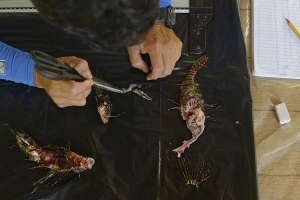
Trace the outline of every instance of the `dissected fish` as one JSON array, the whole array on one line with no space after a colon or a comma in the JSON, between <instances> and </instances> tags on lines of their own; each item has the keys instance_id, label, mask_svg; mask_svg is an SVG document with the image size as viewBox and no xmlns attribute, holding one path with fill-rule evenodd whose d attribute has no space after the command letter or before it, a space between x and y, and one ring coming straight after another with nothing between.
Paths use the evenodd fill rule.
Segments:
<instances>
[{"instance_id":1,"label":"dissected fish","mask_svg":"<svg viewBox=\"0 0 300 200\"><path fill-rule=\"evenodd\" d=\"M111 118L112 107L112 103L110 102L109 95L103 90L97 87L93 87L94 93L94 97L96 101L97 106L97 110L103 123L105 124L108 123L110 116Z\"/></svg>"},{"instance_id":2,"label":"dissected fish","mask_svg":"<svg viewBox=\"0 0 300 200\"><path fill-rule=\"evenodd\" d=\"M186 120L186 124L188 128L192 133L192 138L189 140L184 140L183 145L173 150L173 151L178 153L179 158L183 152L184 153L185 148L190 146L194 142L195 142L200 135L201 135L204 130L205 126L204 124L205 120L205 115L204 113L205 109L205 105L203 97L201 92L197 83L195 83L194 76L203 65L208 61L209 57L205 55L199 57L192 66L186 78L183 82L181 86L181 92L180 107L178 108L181 112L183 120Z\"/></svg>"},{"instance_id":3,"label":"dissected fish","mask_svg":"<svg viewBox=\"0 0 300 200\"><path fill-rule=\"evenodd\" d=\"M99 114L101 119L104 124L108 123L110 117L112 117L114 116L111 116L112 110L113 107L108 94L104 90L99 88L100 87L93 87L94 93L94 97L96 101L97 105L97 110ZM123 88L124 93L133 92L145 99L150 100L152 100L152 98L150 97L145 93L141 90L137 88L139 86L136 84L131 84L127 89Z\"/></svg>"}]
</instances>

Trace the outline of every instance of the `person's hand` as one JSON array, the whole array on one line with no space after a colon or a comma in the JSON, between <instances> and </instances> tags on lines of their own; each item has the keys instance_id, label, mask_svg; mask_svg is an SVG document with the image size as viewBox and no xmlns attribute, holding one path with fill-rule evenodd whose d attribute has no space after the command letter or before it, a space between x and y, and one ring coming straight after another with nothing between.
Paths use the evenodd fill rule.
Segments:
<instances>
[{"instance_id":1,"label":"person's hand","mask_svg":"<svg viewBox=\"0 0 300 200\"><path fill-rule=\"evenodd\" d=\"M57 106L62 108L69 106L84 106L86 103L86 97L90 94L91 90L91 86L93 85L92 75L88 66L88 62L82 59L72 56L67 57L61 57L56 59L73 68L82 76L86 79L82 82L76 82L72 80L64 81L58 81L49 79L44 77L40 75L34 71L34 85L39 88L44 88L48 94L57 105Z\"/></svg>"},{"instance_id":2,"label":"person's hand","mask_svg":"<svg viewBox=\"0 0 300 200\"><path fill-rule=\"evenodd\" d=\"M147 73L150 70L146 63L142 60L141 54L144 54L148 53L150 57L151 63L150 69L153 71L147 76L147 80L155 80L159 78L162 78L171 74L178 59L180 58L182 46L182 42L180 40L175 34L172 29L166 27L163 21L157 19L153 27L147 35L145 41L137 45L132 46L128 47L128 51L130 59L132 66L141 70Z\"/></svg>"}]
</instances>

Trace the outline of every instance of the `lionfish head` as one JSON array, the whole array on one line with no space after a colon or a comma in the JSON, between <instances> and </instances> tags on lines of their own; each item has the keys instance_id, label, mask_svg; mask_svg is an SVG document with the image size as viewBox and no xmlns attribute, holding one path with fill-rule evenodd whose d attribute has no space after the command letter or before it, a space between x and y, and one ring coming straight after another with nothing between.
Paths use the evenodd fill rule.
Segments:
<instances>
[{"instance_id":1,"label":"lionfish head","mask_svg":"<svg viewBox=\"0 0 300 200\"><path fill-rule=\"evenodd\" d=\"M203 131L204 129L205 115L201 109L202 108L196 107L191 109L190 108L186 122L187 126L190 130L192 132L193 136L196 135L200 135Z\"/></svg>"},{"instance_id":2,"label":"lionfish head","mask_svg":"<svg viewBox=\"0 0 300 200\"><path fill-rule=\"evenodd\" d=\"M105 125L106 122L107 124L111 115L112 110L112 106L110 102L108 101L104 101L102 105L98 106L98 112L102 121Z\"/></svg>"},{"instance_id":3,"label":"lionfish head","mask_svg":"<svg viewBox=\"0 0 300 200\"><path fill-rule=\"evenodd\" d=\"M91 169L93 165L95 162L96 161L92 158L88 157L88 158L81 159L80 163L79 163L78 167L76 167L74 168L74 172L79 173L86 170Z\"/></svg>"}]
</instances>

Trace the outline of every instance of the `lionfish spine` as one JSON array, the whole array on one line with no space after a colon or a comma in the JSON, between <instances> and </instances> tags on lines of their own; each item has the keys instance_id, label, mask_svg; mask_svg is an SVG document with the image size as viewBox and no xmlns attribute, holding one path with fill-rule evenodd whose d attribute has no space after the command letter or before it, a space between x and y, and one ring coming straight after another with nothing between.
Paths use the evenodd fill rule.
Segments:
<instances>
[{"instance_id":1,"label":"lionfish spine","mask_svg":"<svg viewBox=\"0 0 300 200\"><path fill-rule=\"evenodd\" d=\"M202 55L204 56L199 57L192 66L185 80L183 81L182 86L193 84L195 83L194 79L195 75L201 67L205 65L209 58L207 55Z\"/></svg>"}]
</instances>

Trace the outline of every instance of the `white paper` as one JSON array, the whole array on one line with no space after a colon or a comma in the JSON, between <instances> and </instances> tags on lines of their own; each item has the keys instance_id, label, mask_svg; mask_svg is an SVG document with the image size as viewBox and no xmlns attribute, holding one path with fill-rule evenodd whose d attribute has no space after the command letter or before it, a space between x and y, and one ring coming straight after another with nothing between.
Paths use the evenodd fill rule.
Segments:
<instances>
[{"instance_id":1,"label":"white paper","mask_svg":"<svg viewBox=\"0 0 300 200\"><path fill-rule=\"evenodd\" d=\"M252 14L253 24L253 64L254 66L253 75L260 76L286 78L293 78L300 79L300 40L288 25L286 19L289 19L300 31L300 0L253 0Z\"/></svg>"}]
</instances>

